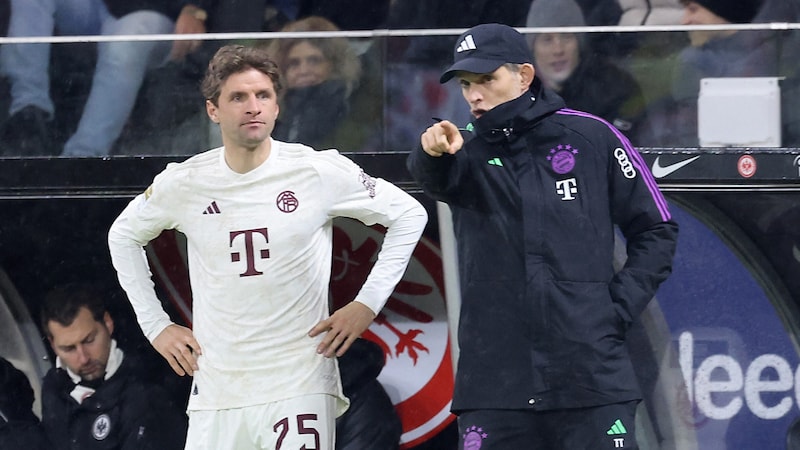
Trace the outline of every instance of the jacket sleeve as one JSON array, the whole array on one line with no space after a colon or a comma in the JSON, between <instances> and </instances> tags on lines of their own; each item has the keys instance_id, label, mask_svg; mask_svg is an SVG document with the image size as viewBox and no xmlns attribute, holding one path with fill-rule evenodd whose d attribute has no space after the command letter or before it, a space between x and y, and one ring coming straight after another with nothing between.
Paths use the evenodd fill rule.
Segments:
<instances>
[{"instance_id":1,"label":"jacket sleeve","mask_svg":"<svg viewBox=\"0 0 800 450\"><path fill-rule=\"evenodd\" d=\"M468 207L474 204L478 197L479 192L475 181L469 179L469 160L466 149L462 149L454 155L445 154L440 157L433 157L424 152L420 146L410 152L406 162L407 168L414 179L427 195L436 200L457 206Z\"/></svg>"},{"instance_id":2,"label":"jacket sleeve","mask_svg":"<svg viewBox=\"0 0 800 450\"><path fill-rule=\"evenodd\" d=\"M616 131L612 144L612 154L609 159L610 196L613 219L624 236L627 253L627 259L623 267L614 276L609 287L611 295L617 306L618 313L628 325L638 318L655 294L659 286L671 273L673 257L677 243L678 226L670 214L667 202L643 159L623 135Z\"/></svg>"}]
</instances>

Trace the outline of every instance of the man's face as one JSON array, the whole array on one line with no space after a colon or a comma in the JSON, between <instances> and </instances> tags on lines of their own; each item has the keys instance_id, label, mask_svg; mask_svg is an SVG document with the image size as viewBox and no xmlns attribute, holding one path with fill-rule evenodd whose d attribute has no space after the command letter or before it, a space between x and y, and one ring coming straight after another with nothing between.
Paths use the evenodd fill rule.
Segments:
<instances>
[{"instance_id":1,"label":"man's face","mask_svg":"<svg viewBox=\"0 0 800 450\"><path fill-rule=\"evenodd\" d=\"M48 322L47 326L51 336L50 340L51 346L64 365L83 379L88 381L100 379L104 376L110 352L111 342L111 335L113 331L113 322L109 314L105 313L103 321L96 321L88 308L82 307L71 324L66 327L53 320Z\"/></svg>"},{"instance_id":2,"label":"man's face","mask_svg":"<svg viewBox=\"0 0 800 450\"><path fill-rule=\"evenodd\" d=\"M528 89L530 82L527 77L533 78L533 67L529 64L525 64L520 72L513 72L503 65L492 73L480 74L460 71L455 74L461 86L462 94L469 105L471 114L478 119L488 111L501 104L517 98ZM525 70L525 76L522 75Z\"/></svg>"},{"instance_id":3,"label":"man's face","mask_svg":"<svg viewBox=\"0 0 800 450\"><path fill-rule=\"evenodd\" d=\"M299 88L312 86L320 84L328 79L332 70L332 64L323 54L321 49L313 45L307 41L303 41L292 46L287 55L285 72L286 80L286 84L288 88Z\"/></svg>"},{"instance_id":4,"label":"man's face","mask_svg":"<svg viewBox=\"0 0 800 450\"><path fill-rule=\"evenodd\" d=\"M579 41L578 36L573 33L546 33L535 37L533 44L533 54L538 76L544 84L554 90L559 91L564 82L570 77L580 62Z\"/></svg>"},{"instance_id":5,"label":"man's face","mask_svg":"<svg viewBox=\"0 0 800 450\"><path fill-rule=\"evenodd\" d=\"M684 25L712 25L729 24L730 22L701 5L692 1L684 2L683 14L681 24ZM727 36L735 32L730 30L712 30L702 31L701 30L688 32L690 40L692 46L699 46L703 45L710 40Z\"/></svg>"},{"instance_id":6,"label":"man's face","mask_svg":"<svg viewBox=\"0 0 800 450\"><path fill-rule=\"evenodd\" d=\"M276 94L273 83L269 76L253 68L230 75L221 87L218 105L214 105L210 100L206 102L207 112L212 121L219 124L225 147L253 150L270 137L274 128L279 109Z\"/></svg>"}]
</instances>

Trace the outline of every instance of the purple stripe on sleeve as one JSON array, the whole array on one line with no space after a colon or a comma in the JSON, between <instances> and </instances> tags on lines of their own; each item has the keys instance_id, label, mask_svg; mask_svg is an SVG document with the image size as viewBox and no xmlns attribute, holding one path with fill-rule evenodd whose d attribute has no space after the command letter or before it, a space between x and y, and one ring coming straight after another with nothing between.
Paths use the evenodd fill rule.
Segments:
<instances>
[{"instance_id":1,"label":"purple stripe on sleeve","mask_svg":"<svg viewBox=\"0 0 800 450\"><path fill-rule=\"evenodd\" d=\"M639 153L625 136L615 127L607 121L589 113L565 108L557 111L557 114L580 116L597 120L603 123L612 131L622 144L624 149L643 178L653 199L657 206L663 220L666 221L671 219L671 215L668 210L667 203L648 167Z\"/></svg>"}]
</instances>

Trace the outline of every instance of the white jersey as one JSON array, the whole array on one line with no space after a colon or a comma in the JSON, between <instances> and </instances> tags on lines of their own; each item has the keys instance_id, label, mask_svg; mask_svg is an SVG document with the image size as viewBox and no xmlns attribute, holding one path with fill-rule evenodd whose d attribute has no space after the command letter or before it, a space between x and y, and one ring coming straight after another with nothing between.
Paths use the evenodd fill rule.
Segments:
<instances>
[{"instance_id":1,"label":"white jersey","mask_svg":"<svg viewBox=\"0 0 800 450\"><path fill-rule=\"evenodd\" d=\"M186 235L190 280L193 297L193 332L202 349L190 396L189 410L227 409L261 404L308 394L331 394L340 399L339 415L348 407L343 393L335 360L315 353L322 336L308 337L311 328L329 315L328 288L332 257L332 219L339 216L357 219L368 225L381 224L388 228L378 259L356 299L377 314L402 276L426 222L426 211L415 199L387 181L370 177L349 159L332 150L318 152L306 146L272 140L269 158L254 170L240 175L227 167L221 147L168 166L145 192L134 198L109 229L111 258L145 335L151 340L172 323L156 297L143 247L166 229L175 229Z\"/></svg>"}]
</instances>

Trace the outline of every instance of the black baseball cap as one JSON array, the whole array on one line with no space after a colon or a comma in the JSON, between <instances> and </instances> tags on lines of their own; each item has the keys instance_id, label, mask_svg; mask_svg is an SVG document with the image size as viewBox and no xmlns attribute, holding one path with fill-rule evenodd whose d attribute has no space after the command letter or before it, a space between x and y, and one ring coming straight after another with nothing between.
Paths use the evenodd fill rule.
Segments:
<instances>
[{"instance_id":1,"label":"black baseball cap","mask_svg":"<svg viewBox=\"0 0 800 450\"><path fill-rule=\"evenodd\" d=\"M474 73L491 73L504 64L509 63L521 64L526 63L532 63L532 57L526 40L523 35L510 26L494 23L477 25L463 33L457 41L454 50L454 63L440 76L440 83L444 83L452 79L456 71L464 71Z\"/></svg>"}]
</instances>

